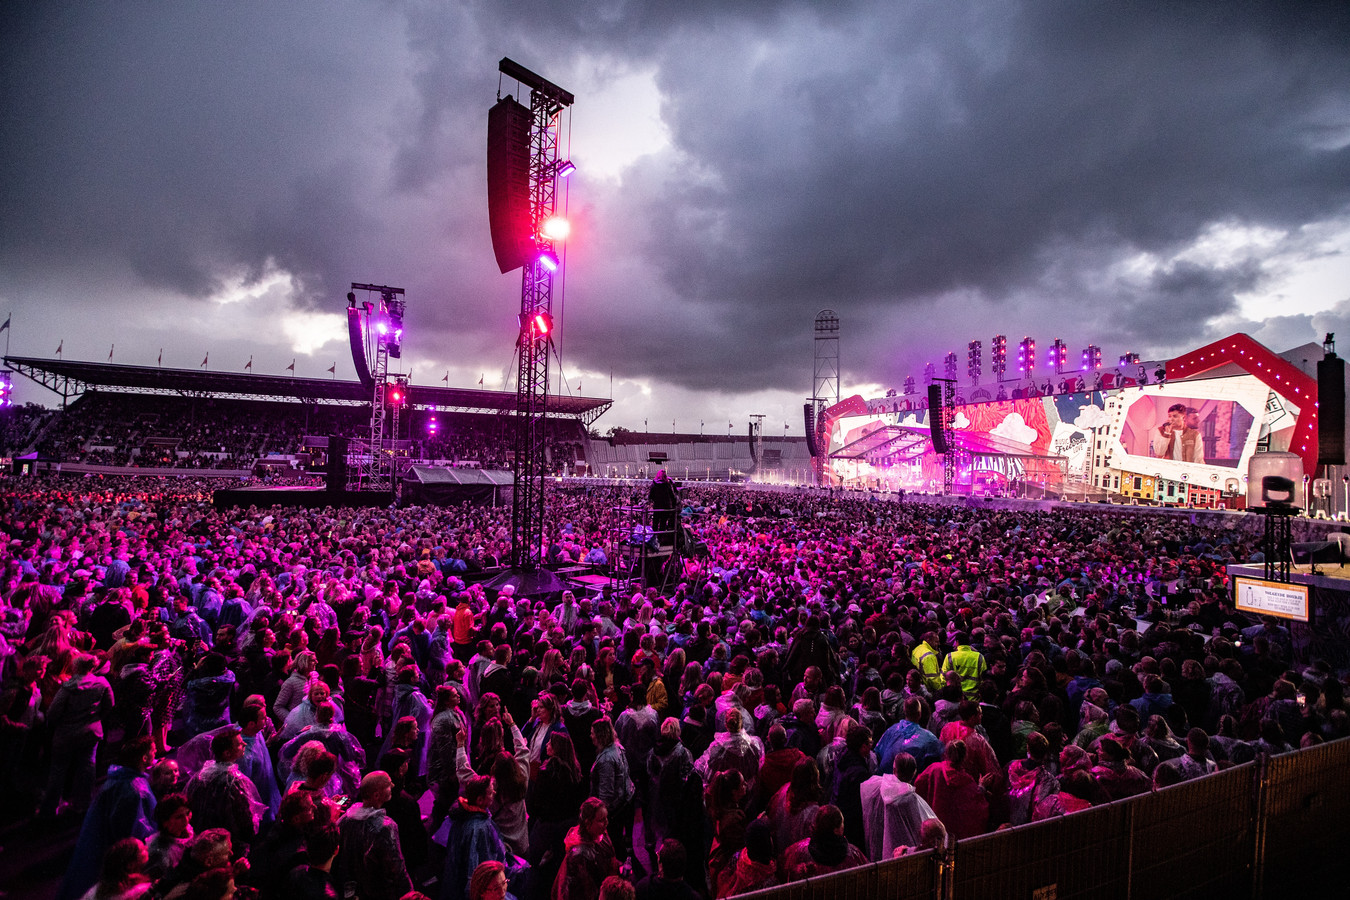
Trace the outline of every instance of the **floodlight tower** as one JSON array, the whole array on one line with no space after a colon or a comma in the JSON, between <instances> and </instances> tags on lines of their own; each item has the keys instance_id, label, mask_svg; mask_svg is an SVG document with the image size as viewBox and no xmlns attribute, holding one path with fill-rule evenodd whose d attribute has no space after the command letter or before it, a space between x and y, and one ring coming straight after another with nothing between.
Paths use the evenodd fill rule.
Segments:
<instances>
[{"instance_id":1,"label":"floodlight tower","mask_svg":"<svg viewBox=\"0 0 1350 900\"><path fill-rule=\"evenodd\" d=\"M559 161L560 114L574 103L573 95L506 57L499 61L499 71L531 90L528 117L528 234L515 234L518 249L524 248L519 322L514 481L512 513L512 567L532 571L541 564L545 500L547 400L552 332L553 277L562 264L554 243L561 240L566 231L556 227L557 189L559 181L574 168L569 161ZM491 205L493 184L492 122L490 117L489 196Z\"/></svg>"}]
</instances>

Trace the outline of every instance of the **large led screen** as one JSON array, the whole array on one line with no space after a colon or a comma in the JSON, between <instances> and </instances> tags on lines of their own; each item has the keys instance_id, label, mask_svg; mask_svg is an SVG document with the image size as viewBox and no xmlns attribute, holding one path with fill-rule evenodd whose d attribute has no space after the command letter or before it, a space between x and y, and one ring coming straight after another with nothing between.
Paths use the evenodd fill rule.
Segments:
<instances>
[{"instance_id":1,"label":"large led screen","mask_svg":"<svg viewBox=\"0 0 1350 900\"><path fill-rule=\"evenodd\" d=\"M1193 397L1182 398L1142 395L1130 404L1122 425L1120 442L1128 455L1231 468L1236 468L1241 461L1255 417L1237 402Z\"/></svg>"}]
</instances>

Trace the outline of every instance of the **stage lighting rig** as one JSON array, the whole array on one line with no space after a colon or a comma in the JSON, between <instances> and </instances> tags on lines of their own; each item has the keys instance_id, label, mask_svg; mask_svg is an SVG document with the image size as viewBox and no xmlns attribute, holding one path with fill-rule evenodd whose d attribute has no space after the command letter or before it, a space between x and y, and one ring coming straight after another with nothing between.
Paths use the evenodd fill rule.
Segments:
<instances>
[{"instance_id":1,"label":"stage lighting rig","mask_svg":"<svg viewBox=\"0 0 1350 900\"><path fill-rule=\"evenodd\" d=\"M991 371L998 381L1002 381L1007 368L1007 340L1005 335L995 335L991 343Z\"/></svg>"},{"instance_id":2,"label":"stage lighting rig","mask_svg":"<svg viewBox=\"0 0 1350 900\"><path fill-rule=\"evenodd\" d=\"M954 381L957 377L958 372L957 363L957 356L954 351L948 353L944 358L944 371L947 379Z\"/></svg>"},{"instance_id":3,"label":"stage lighting rig","mask_svg":"<svg viewBox=\"0 0 1350 900\"><path fill-rule=\"evenodd\" d=\"M1026 376L1034 373L1036 362L1036 340L1025 336L1018 346L1018 367L1020 376Z\"/></svg>"},{"instance_id":4,"label":"stage lighting rig","mask_svg":"<svg viewBox=\"0 0 1350 900\"><path fill-rule=\"evenodd\" d=\"M982 373L982 342L977 339L968 343L968 374L971 380L972 384L978 384Z\"/></svg>"},{"instance_id":5,"label":"stage lighting rig","mask_svg":"<svg viewBox=\"0 0 1350 900\"><path fill-rule=\"evenodd\" d=\"M1102 367L1102 358L1101 347L1089 344L1082 354L1082 370L1087 371L1099 369Z\"/></svg>"},{"instance_id":6,"label":"stage lighting rig","mask_svg":"<svg viewBox=\"0 0 1350 900\"><path fill-rule=\"evenodd\" d=\"M1120 357L1119 364L1121 368L1132 365L1138 364L1140 360L1140 354L1131 352L1125 354Z\"/></svg>"},{"instance_id":7,"label":"stage lighting rig","mask_svg":"<svg viewBox=\"0 0 1350 900\"><path fill-rule=\"evenodd\" d=\"M1054 369L1058 373L1062 373L1064 368L1067 363L1067 344L1060 339L1056 338L1052 345L1047 363L1049 367Z\"/></svg>"},{"instance_id":8,"label":"stage lighting rig","mask_svg":"<svg viewBox=\"0 0 1350 900\"><path fill-rule=\"evenodd\" d=\"M904 381L904 395L910 395L916 393L916 386L914 376L907 376Z\"/></svg>"},{"instance_id":9,"label":"stage lighting rig","mask_svg":"<svg viewBox=\"0 0 1350 900\"><path fill-rule=\"evenodd\" d=\"M924 374L925 383L930 384L934 382L936 378L936 368L934 364L930 363L925 365Z\"/></svg>"}]
</instances>

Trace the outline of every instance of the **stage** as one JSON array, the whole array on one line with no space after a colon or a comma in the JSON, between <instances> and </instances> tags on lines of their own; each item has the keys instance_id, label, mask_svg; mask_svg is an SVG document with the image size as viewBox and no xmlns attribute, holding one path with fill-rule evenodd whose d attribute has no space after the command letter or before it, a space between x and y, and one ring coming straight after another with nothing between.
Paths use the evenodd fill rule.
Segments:
<instances>
[{"instance_id":1,"label":"stage","mask_svg":"<svg viewBox=\"0 0 1350 900\"><path fill-rule=\"evenodd\" d=\"M389 491L371 492L351 492L345 491L331 492L321 486L259 486L255 487L215 491L212 495L212 505L219 511L241 507L253 506L263 508L276 506L309 509L327 507L357 508L386 507L392 505L394 498Z\"/></svg>"}]
</instances>

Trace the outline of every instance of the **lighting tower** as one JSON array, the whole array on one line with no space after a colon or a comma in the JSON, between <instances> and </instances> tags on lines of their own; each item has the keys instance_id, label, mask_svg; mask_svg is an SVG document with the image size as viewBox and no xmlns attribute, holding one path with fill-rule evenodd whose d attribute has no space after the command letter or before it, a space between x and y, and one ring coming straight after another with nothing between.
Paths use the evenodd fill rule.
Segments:
<instances>
[{"instance_id":1,"label":"lighting tower","mask_svg":"<svg viewBox=\"0 0 1350 900\"><path fill-rule=\"evenodd\" d=\"M382 285L352 283L348 298L349 304L355 306L355 291L365 291L379 296L378 303L365 303L367 344L374 352L370 370L373 385L369 440L369 452L353 454L360 460L357 469L357 482L360 489L374 491L393 491L398 473L396 463L397 416L389 428L390 393L389 358L401 359L401 344L406 306L404 289Z\"/></svg>"},{"instance_id":2,"label":"lighting tower","mask_svg":"<svg viewBox=\"0 0 1350 900\"><path fill-rule=\"evenodd\" d=\"M1102 357L1101 348L1096 345L1089 344L1082 354L1082 369L1086 371L1096 370L1102 368Z\"/></svg>"},{"instance_id":3,"label":"lighting tower","mask_svg":"<svg viewBox=\"0 0 1350 900\"><path fill-rule=\"evenodd\" d=\"M1057 373L1062 373L1065 365L1067 364L1067 344L1058 338L1056 338L1052 345L1047 363L1049 367L1053 368Z\"/></svg>"},{"instance_id":4,"label":"lighting tower","mask_svg":"<svg viewBox=\"0 0 1350 900\"><path fill-rule=\"evenodd\" d=\"M813 412L811 421L817 428L821 422L823 410L840 402L839 318L833 309L822 309L815 318L813 327L814 361L812 392L810 401ZM826 455L823 448L812 460L815 484L823 484L826 462ZM825 435L817 433L816 440L823 444Z\"/></svg>"},{"instance_id":5,"label":"lighting tower","mask_svg":"<svg viewBox=\"0 0 1350 900\"><path fill-rule=\"evenodd\" d=\"M995 335L991 343L991 371L999 383L1003 380L1007 367L1007 340L1005 335Z\"/></svg>"},{"instance_id":6,"label":"lighting tower","mask_svg":"<svg viewBox=\"0 0 1350 900\"><path fill-rule=\"evenodd\" d=\"M955 352L949 352L944 359L944 369L945 375L948 380L955 381L957 377L957 357Z\"/></svg>"},{"instance_id":7,"label":"lighting tower","mask_svg":"<svg viewBox=\"0 0 1350 900\"><path fill-rule=\"evenodd\" d=\"M542 538L545 504L547 401L552 324L553 277L561 262L554 245L560 234L553 229L558 182L570 169L570 163L558 160L560 113L575 101L572 94L505 57L499 62L499 71L530 89L529 168L529 220L535 255L522 268L521 306L519 320L514 483L512 511L512 567L524 570L537 569L543 557Z\"/></svg>"},{"instance_id":8,"label":"lighting tower","mask_svg":"<svg viewBox=\"0 0 1350 900\"><path fill-rule=\"evenodd\" d=\"M1025 377L1033 374L1036 362L1036 342L1031 337L1025 337L1019 344L1018 353L1018 368L1020 376Z\"/></svg>"},{"instance_id":9,"label":"lighting tower","mask_svg":"<svg viewBox=\"0 0 1350 900\"><path fill-rule=\"evenodd\" d=\"M982 342L978 340L974 340L968 343L968 374L971 380L972 385L978 385L982 372Z\"/></svg>"},{"instance_id":10,"label":"lighting tower","mask_svg":"<svg viewBox=\"0 0 1350 900\"><path fill-rule=\"evenodd\" d=\"M1140 354L1132 352L1121 356L1119 360L1119 366L1123 368L1130 365L1137 365L1140 360Z\"/></svg>"},{"instance_id":11,"label":"lighting tower","mask_svg":"<svg viewBox=\"0 0 1350 900\"><path fill-rule=\"evenodd\" d=\"M839 318L832 309L823 309L817 315L814 322L814 370L812 400L815 405L817 418L824 409L840 402Z\"/></svg>"},{"instance_id":12,"label":"lighting tower","mask_svg":"<svg viewBox=\"0 0 1350 900\"><path fill-rule=\"evenodd\" d=\"M913 376L907 376L904 381L904 395L912 395L916 393L916 384Z\"/></svg>"},{"instance_id":13,"label":"lighting tower","mask_svg":"<svg viewBox=\"0 0 1350 900\"><path fill-rule=\"evenodd\" d=\"M931 363L926 363L924 371L924 379L926 384L932 384L936 379L936 370L935 365Z\"/></svg>"}]
</instances>

